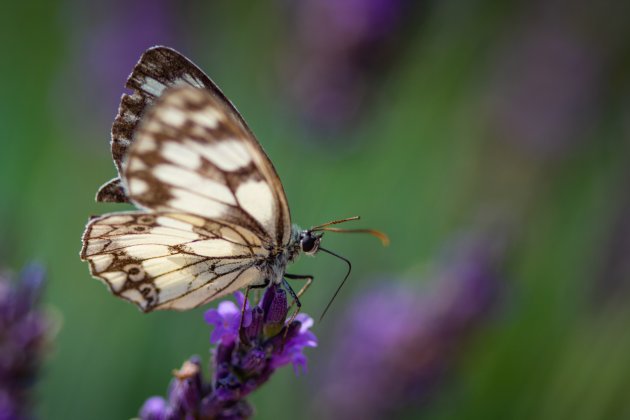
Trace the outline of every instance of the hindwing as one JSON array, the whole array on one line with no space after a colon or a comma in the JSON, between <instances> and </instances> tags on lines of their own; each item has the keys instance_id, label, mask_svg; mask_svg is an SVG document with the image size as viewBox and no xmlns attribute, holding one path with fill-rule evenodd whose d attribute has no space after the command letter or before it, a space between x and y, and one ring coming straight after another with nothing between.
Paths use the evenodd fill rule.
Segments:
<instances>
[{"instance_id":1,"label":"hindwing","mask_svg":"<svg viewBox=\"0 0 630 420\"><path fill-rule=\"evenodd\" d=\"M183 310L195 307L249 285L263 284L265 280L256 266L269 255L255 234L240 226L183 214L133 212L110 213L93 219L88 224L84 233L81 257L89 262L91 274L105 283L113 294L135 303L145 312L160 309L170 309Z\"/></svg>"}]
</instances>

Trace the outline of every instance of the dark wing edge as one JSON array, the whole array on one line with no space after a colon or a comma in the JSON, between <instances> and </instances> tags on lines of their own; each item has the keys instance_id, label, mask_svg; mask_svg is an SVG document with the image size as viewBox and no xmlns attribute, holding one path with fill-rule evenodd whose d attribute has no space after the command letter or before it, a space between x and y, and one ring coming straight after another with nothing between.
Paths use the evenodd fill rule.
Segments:
<instances>
[{"instance_id":1,"label":"dark wing edge","mask_svg":"<svg viewBox=\"0 0 630 420\"><path fill-rule=\"evenodd\" d=\"M97 194L97 202L129 202L128 198L120 193L125 192L117 187L121 185L120 176L127 151L134 140L134 136L139 122L146 111L161 94L167 88L183 84L205 89L222 102L232 111L231 118L240 124L251 134L251 130L246 125L235 106L230 102L212 80L195 64L173 49L163 46L154 46L144 52L128 78L125 86L134 92L122 95L118 111L113 123L111 131L111 151L119 176L102 187Z\"/></svg>"},{"instance_id":2,"label":"dark wing edge","mask_svg":"<svg viewBox=\"0 0 630 420\"><path fill-rule=\"evenodd\" d=\"M130 202L120 178L117 177L102 185L99 189L96 195L96 201L99 202L128 203Z\"/></svg>"}]
</instances>

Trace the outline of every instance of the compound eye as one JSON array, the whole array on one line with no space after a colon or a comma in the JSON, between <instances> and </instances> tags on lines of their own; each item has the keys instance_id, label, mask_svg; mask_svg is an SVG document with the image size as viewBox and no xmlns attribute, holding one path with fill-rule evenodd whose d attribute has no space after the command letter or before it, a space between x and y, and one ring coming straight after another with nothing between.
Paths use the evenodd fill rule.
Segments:
<instances>
[{"instance_id":1,"label":"compound eye","mask_svg":"<svg viewBox=\"0 0 630 420\"><path fill-rule=\"evenodd\" d=\"M315 237L309 234L309 235L305 236L301 241L301 245L302 251L306 253L310 253L316 251L317 244L319 239Z\"/></svg>"}]
</instances>

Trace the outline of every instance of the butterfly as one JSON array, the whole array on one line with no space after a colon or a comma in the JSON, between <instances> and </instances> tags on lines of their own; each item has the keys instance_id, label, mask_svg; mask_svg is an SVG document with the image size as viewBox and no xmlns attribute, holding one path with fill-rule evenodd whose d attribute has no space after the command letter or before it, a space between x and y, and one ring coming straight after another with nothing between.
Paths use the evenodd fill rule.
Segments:
<instances>
[{"instance_id":1,"label":"butterfly","mask_svg":"<svg viewBox=\"0 0 630 420\"><path fill-rule=\"evenodd\" d=\"M173 49L158 45L145 51L129 76L126 86L134 92L123 96L111 131L111 149L118 176L101 187L95 199L101 202L130 202L139 210L105 214L91 219L84 232L81 259L88 261L91 275L104 282L113 294L134 303L144 312L167 309L188 310L243 288L264 287L272 283L287 285L299 308L299 297L313 280L313 276L293 276L286 273L286 267L302 253L312 255L321 250L334 254L319 246L324 231L368 232L386 241L383 233L365 229L335 229L328 226L357 218L350 218L327 223L310 229L301 229L291 223L290 211L282 184L272 163L237 110L207 75L188 59ZM296 295L284 278L306 279L303 289Z\"/></svg>"}]
</instances>

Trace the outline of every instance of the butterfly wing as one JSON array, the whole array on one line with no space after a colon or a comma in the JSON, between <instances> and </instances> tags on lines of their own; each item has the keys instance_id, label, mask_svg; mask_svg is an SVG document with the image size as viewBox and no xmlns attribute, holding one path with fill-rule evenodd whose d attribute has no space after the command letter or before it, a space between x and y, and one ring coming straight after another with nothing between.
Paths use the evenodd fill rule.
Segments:
<instances>
[{"instance_id":1,"label":"butterfly wing","mask_svg":"<svg viewBox=\"0 0 630 420\"><path fill-rule=\"evenodd\" d=\"M219 220L243 227L257 235L267 247L287 246L291 233L290 215L283 188L273 166L257 141L239 121L225 102L203 89L180 86L167 90L146 113L136 132L134 143L128 151L122 174L128 196L135 205L152 211L185 213L211 220Z\"/></svg>"},{"instance_id":2,"label":"butterfly wing","mask_svg":"<svg viewBox=\"0 0 630 420\"><path fill-rule=\"evenodd\" d=\"M264 284L274 263L269 262L269 252L288 245L291 234L290 215L283 188L273 166L257 141L234 107L204 73L176 51L158 46L145 52L126 84L135 92L124 96L112 130L112 154L120 176L101 187L97 197L98 201L131 202L147 211L104 215L89 222L83 237L82 259L89 261L92 274L106 283L114 294L134 302L145 311L160 309L189 309L246 286Z\"/></svg>"},{"instance_id":3,"label":"butterfly wing","mask_svg":"<svg viewBox=\"0 0 630 420\"><path fill-rule=\"evenodd\" d=\"M145 51L134 68L126 83L126 87L133 90L133 94L124 94L121 99L118 112L113 124L111 132L111 149L114 162L120 175L127 152L134 139L134 135L141 117L165 89L179 85L190 86L204 89L219 101L224 103L230 114L246 131L251 132L242 119L236 109L207 75L193 63L175 50L161 46L156 46ZM97 201L106 202L128 202L128 198L120 181L120 176L101 186L97 194Z\"/></svg>"},{"instance_id":4,"label":"butterfly wing","mask_svg":"<svg viewBox=\"0 0 630 420\"><path fill-rule=\"evenodd\" d=\"M83 238L82 259L89 261L91 274L104 282L113 294L135 303L145 312L163 309L183 310L193 308L249 285L264 284L265 279L256 265L268 255L257 235L238 225L181 214L134 212L108 214L92 219L86 228Z\"/></svg>"}]
</instances>

